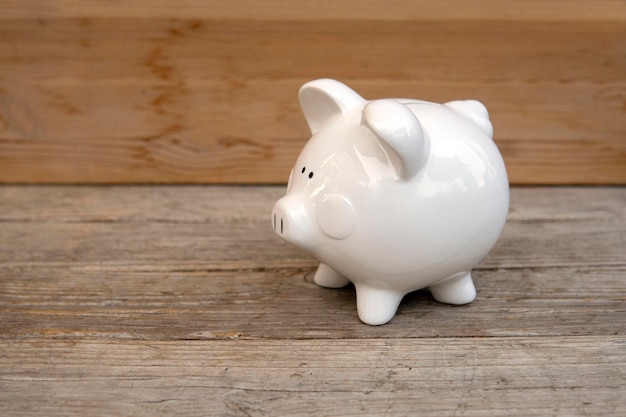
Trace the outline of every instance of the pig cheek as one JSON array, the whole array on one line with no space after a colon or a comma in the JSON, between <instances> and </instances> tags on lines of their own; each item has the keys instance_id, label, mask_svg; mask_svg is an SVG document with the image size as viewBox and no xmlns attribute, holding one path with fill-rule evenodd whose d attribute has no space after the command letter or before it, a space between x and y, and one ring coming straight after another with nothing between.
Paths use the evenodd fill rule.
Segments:
<instances>
[{"instance_id":1,"label":"pig cheek","mask_svg":"<svg viewBox=\"0 0 626 417\"><path fill-rule=\"evenodd\" d=\"M319 204L316 210L316 220L319 227L322 232L329 237L337 240L344 239L351 235L355 228L356 224L356 216L354 208L352 204L346 197L339 195L328 195Z\"/></svg>"}]
</instances>

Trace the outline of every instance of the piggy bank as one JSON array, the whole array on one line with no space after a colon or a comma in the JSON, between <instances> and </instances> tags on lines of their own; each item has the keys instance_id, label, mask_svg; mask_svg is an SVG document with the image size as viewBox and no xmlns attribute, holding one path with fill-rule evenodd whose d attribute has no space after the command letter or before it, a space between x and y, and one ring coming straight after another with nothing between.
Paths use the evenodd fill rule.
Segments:
<instances>
[{"instance_id":1,"label":"piggy bank","mask_svg":"<svg viewBox=\"0 0 626 417\"><path fill-rule=\"evenodd\" d=\"M509 185L502 157L492 138L493 130L486 108L476 100L453 101L443 104L410 99L388 99L366 100L347 86L335 80L321 79L306 83L299 91L299 100L312 134L300 154L290 175L286 194L275 203L272 214L273 230L284 240L308 252L320 262L313 281L322 287L339 288L353 282L356 290L358 316L365 324L383 325L393 318L402 299L407 293L427 287L436 301L456 305L471 303L477 294L471 276L471 269L487 255L498 239L505 223L509 205Z\"/></svg>"}]
</instances>

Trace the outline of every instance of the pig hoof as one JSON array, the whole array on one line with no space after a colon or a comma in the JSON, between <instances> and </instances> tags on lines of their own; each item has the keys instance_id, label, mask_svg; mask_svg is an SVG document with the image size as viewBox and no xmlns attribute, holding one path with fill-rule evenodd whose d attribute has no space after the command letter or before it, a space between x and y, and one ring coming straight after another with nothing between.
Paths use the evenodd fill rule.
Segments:
<instances>
[{"instance_id":1,"label":"pig hoof","mask_svg":"<svg viewBox=\"0 0 626 417\"><path fill-rule=\"evenodd\" d=\"M470 272L461 272L441 281L437 284L429 287L430 290L435 300L444 303L458 305L466 304L472 302L476 296L476 291L471 276Z\"/></svg>"},{"instance_id":2,"label":"pig hoof","mask_svg":"<svg viewBox=\"0 0 626 417\"><path fill-rule=\"evenodd\" d=\"M349 284L350 281L346 278L327 265L322 263L318 267L314 277L314 282L319 286L329 288L341 288Z\"/></svg>"},{"instance_id":3,"label":"pig hoof","mask_svg":"<svg viewBox=\"0 0 626 417\"><path fill-rule=\"evenodd\" d=\"M356 289L357 295L357 309L360 320L369 325L382 325L387 323L393 318L404 295L390 290L359 286L357 285Z\"/></svg>"}]
</instances>

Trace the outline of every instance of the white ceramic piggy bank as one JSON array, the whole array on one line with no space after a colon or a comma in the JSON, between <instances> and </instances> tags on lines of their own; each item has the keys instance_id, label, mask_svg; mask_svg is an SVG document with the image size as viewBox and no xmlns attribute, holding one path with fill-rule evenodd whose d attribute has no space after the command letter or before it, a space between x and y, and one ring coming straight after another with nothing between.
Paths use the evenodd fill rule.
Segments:
<instances>
[{"instance_id":1,"label":"white ceramic piggy bank","mask_svg":"<svg viewBox=\"0 0 626 417\"><path fill-rule=\"evenodd\" d=\"M275 233L290 243L309 252L320 262L313 280L320 286L338 288L352 282L356 287L358 315L363 322L372 325L384 324L392 319L405 294L428 286L434 298L440 302L459 305L472 302L476 294L470 270L489 252L500 236L508 211L509 189L506 171L502 158L492 139L492 128L486 108L475 100L449 102L442 105L418 100L400 99L366 100L342 83L327 78L306 83L299 91L299 100L313 135L299 156L290 176L286 195L276 202L271 216Z\"/></svg>"}]
</instances>

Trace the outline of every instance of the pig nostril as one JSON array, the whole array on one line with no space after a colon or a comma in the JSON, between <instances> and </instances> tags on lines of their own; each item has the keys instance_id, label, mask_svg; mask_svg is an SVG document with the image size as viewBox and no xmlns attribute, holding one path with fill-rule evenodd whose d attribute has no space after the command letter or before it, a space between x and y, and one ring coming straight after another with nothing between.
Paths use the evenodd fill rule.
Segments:
<instances>
[{"instance_id":1,"label":"pig nostril","mask_svg":"<svg viewBox=\"0 0 626 417\"><path fill-rule=\"evenodd\" d=\"M280 231L281 235L283 232L283 218L281 218Z\"/></svg>"},{"instance_id":2,"label":"pig nostril","mask_svg":"<svg viewBox=\"0 0 626 417\"><path fill-rule=\"evenodd\" d=\"M274 212L273 219L273 229L275 232L276 228L276 215Z\"/></svg>"}]
</instances>

